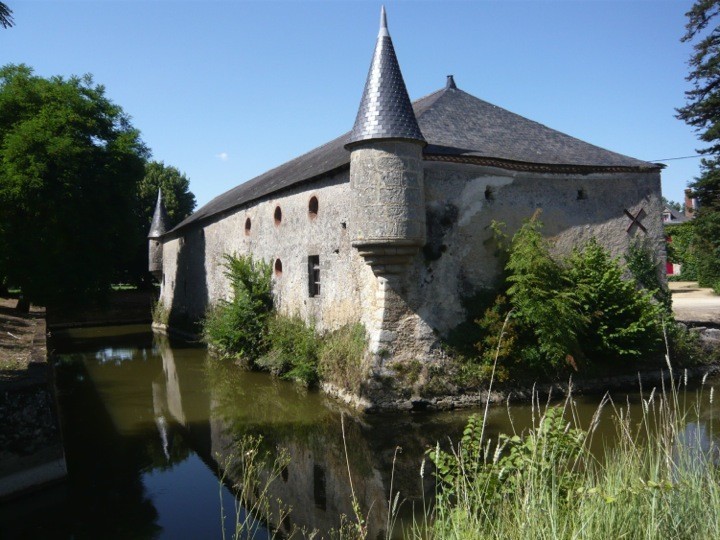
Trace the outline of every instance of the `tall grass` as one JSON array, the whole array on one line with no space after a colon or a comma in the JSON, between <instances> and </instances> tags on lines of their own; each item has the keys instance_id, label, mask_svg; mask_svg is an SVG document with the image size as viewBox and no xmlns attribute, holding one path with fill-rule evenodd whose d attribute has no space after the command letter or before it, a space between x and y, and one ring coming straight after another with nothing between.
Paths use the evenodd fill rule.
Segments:
<instances>
[{"instance_id":1,"label":"tall grass","mask_svg":"<svg viewBox=\"0 0 720 540\"><path fill-rule=\"evenodd\" d=\"M533 426L527 434L502 435L494 442L481 438L486 423L479 417L471 418L460 443L449 452L437 448L429 455L436 465L437 495L434 507L423 523L416 523L409 533L414 538L441 539L536 539L540 538L583 539L677 539L720 538L720 462L717 442L707 435L713 432L712 410L707 411L705 379L697 392L688 391L686 377L678 383L671 377L666 386L642 395L642 412L637 418L605 396L589 426L580 426L572 398L560 406L540 406L536 399L533 408ZM603 408L607 408L616 431L615 440L598 453L590 450ZM714 397L710 388L710 407Z\"/></svg>"}]
</instances>

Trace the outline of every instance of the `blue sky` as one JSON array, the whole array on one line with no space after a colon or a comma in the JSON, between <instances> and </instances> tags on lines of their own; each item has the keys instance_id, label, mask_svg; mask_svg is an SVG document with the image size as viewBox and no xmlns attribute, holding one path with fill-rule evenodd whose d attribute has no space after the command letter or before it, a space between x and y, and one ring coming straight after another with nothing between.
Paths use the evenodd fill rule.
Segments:
<instances>
[{"instance_id":1,"label":"blue sky","mask_svg":"<svg viewBox=\"0 0 720 540\"><path fill-rule=\"evenodd\" d=\"M0 31L0 63L27 63L43 76L91 73L106 89L108 96L129 114L156 159L186 172L200 206L228 189L340 135L352 127L374 47L381 1L337 1L289 2L138 0L53 1L3 0L14 12L15 28ZM446 74L454 74L458 87L485 100L593 144L640 159L653 160L695 155L701 145L692 129L674 118L675 108L683 105L690 44L680 42L690 1L427 1L386 1L388 25L411 98L416 99L443 87ZM663 175L663 192L669 199L680 200L686 183L699 174L699 159L669 161Z\"/></svg>"}]
</instances>

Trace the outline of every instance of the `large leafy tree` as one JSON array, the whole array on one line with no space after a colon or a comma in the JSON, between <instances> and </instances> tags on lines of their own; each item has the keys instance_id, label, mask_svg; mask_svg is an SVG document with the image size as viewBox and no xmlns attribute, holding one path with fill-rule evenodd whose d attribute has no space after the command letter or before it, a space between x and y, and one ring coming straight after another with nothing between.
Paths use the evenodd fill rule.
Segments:
<instances>
[{"instance_id":1,"label":"large leafy tree","mask_svg":"<svg viewBox=\"0 0 720 540\"><path fill-rule=\"evenodd\" d=\"M678 110L678 117L695 128L700 138L707 146L698 151L706 156L701 163L702 174L689 185L700 206L693 224L694 232L694 251L697 256L696 267L700 284L720 288L720 28L716 23L720 8L720 0L698 0L687 14L688 20L682 41L694 43L694 50L689 62L690 70L687 80L692 83L692 89L686 92L687 104Z\"/></svg>"},{"instance_id":2,"label":"large leafy tree","mask_svg":"<svg viewBox=\"0 0 720 540\"><path fill-rule=\"evenodd\" d=\"M186 175L173 166L168 166L161 162L152 161L146 164L144 175L138 183L137 190L136 222L137 226L134 254L129 264L124 267L121 275L116 279L142 286L149 286L151 282L151 277L148 271L148 244L147 237L156 205L158 190L162 190L164 204L166 208L168 217L168 228L172 228L190 215L196 206L195 195L189 191L189 180Z\"/></svg>"},{"instance_id":3,"label":"large leafy tree","mask_svg":"<svg viewBox=\"0 0 720 540\"><path fill-rule=\"evenodd\" d=\"M9 282L20 287L25 299L51 305L90 298L108 289L119 261L125 260L132 255L136 234L137 185L143 177L148 151L122 109L107 98L103 86L93 84L91 76L42 78L25 65L8 65L0 69L0 226L0 275L6 276Z\"/></svg>"}]
</instances>

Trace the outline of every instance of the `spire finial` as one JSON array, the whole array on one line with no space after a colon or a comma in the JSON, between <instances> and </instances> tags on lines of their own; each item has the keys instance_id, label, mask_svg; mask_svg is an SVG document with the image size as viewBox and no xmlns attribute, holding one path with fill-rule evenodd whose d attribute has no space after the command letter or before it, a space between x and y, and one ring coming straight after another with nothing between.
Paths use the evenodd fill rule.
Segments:
<instances>
[{"instance_id":1,"label":"spire finial","mask_svg":"<svg viewBox=\"0 0 720 540\"><path fill-rule=\"evenodd\" d=\"M457 89L456 83L455 83L453 75L447 75L446 89Z\"/></svg>"},{"instance_id":2,"label":"spire finial","mask_svg":"<svg viewBox=\"0 0 720 540\"><path fill-rule=\"evenodd\" d=\"M163 235L167 230L168 216L163 202L161 189L158 189L158 195L149 233L147 238L157 238Z\"/></svg>"},{"instance_id":3,"label":"spire finial","mask_svg":"<svg viewBox=\"0 0 720 540\"><path fill-rule=\"evenodd\" d=\"M387 26L387 20L386 11L384 5L382 5L381 8L380 24L380 28L378 36L380 37L389 36L389 32Z\"/></svg>"}]
</instances>

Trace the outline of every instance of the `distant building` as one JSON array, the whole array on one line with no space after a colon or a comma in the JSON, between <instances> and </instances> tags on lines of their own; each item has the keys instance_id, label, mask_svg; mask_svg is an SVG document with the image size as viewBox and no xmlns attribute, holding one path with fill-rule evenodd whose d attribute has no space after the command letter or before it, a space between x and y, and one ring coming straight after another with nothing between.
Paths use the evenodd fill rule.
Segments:
<instances>
[{"instance_id":1,"label":"distant building","mask_svg":"<svg viewBox=\"0 0 720 540\"><path fill-rule=\"evenodd\" d=\"M367 408L407 407L424 399L423 376L413 366L442 368L444 356L438 340L468 317L466 303L482 290L496 286L501 270L491 224L503 221L510 235L539 209L545 234L553 238L558 250L565 253L595 237L616 255L622 255L635 237L647 238L664 262L660 174L662 166L611 152L554 130L482 100L458 88L452 75L443 87L411 104L382 12L380 32L353 130L307 153L219 195L172 230L151 237L151 260L162 284L161 300L170 311L171 322L202 317L208 306L230 294L222 263L224 254L249 254L272 263L277 310L313 321L320 332L351 323L362 322L370 338L363 385L348 398ZM332 391L344 392L342 381Z\"/></svg>"},{"instance_id":2,"label":"distant building","mask_svg":"<svg viewBox=\"0 0 720 540\"><path fill-rule=\"evenodd\" d=\"M681 213L674 209L668 206L663 206L662 219L665 230L665 239L668 244L672 242L672 226L687 222L694 218L698 206L697 199L692 197L690 189L685 189L684 213ZM666 273L668 276L681 274L682 268L682 264L672 261L668 258L666 261Z\"/></svg>"}]
</instances>

